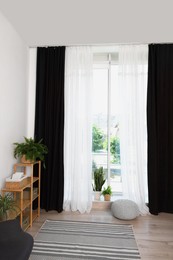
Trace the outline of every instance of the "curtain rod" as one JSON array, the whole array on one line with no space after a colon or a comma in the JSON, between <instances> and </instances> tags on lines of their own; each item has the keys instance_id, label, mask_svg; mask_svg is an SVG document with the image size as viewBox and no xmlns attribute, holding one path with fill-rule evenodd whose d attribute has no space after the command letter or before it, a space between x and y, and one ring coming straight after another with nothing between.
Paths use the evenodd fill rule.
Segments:
<instances>
[{"instance_id":1,"label":"curtain rod","mask_svg":"<svg viewBox=\"0 0 173 260\"><path fill-rule=\"evenodd\" d=\"M148 43L141 43L137 42L135 43L109 43L105 44L107 43L100 44L102 43L96 44L91 44L93 43L89 44L58 44L42 45L33 45L29 46L29 48L44 47L55 47L60 46L58 47L62 46L71 47L84 46L99 47L109 47L109 46L111 47L123 45L139 45L150 44Z\"/></svg>"},{"instance_id":2,"label":"curtain rod","mask_svg":"<svg viewBox=\"0 0 173 260\"><path fill-rule=\"evenodd\" d=\"M173 42L134 42L130 43L109 43L105 44L107 43L100 44L102 43L95 44L97 43L93 44L92 43L90 44L58 44L42 45L32 45L28 47L30 48L45 47L45 48L52 47L62 47L60 46L71 47L85 46L98 47L113 47L125 45L149 45L154 44L152 45L157 44L173 44Z\"/></svg>"}]
</instances>

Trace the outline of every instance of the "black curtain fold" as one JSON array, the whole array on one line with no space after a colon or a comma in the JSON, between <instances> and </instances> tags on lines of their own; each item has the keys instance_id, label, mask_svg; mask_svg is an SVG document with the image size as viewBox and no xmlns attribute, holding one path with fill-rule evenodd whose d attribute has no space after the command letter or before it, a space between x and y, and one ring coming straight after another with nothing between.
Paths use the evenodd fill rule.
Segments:
<instances>
[{"instance_id":1,"label":"black curtain fold","mask_svg":"<svg viewBox=\"0 0 173 260\"><path fill-rule=\"evenodd\" d=\"M46 144L49 151L45 161L46 169L42 167L41 178L41 207L47 210L56 210L60 213L63 209L64 180L63 150L64 138L64 84L65 62L65 47L50 47L46 48L40 46L37 50L37 64L36 87L36 101L35 124L35 139L38 140L43 139L44 144Z\"/></svg>"},{"instance_id":2,"label":"black curtain fold","mask_svg":"<svg viewBox=\"0 0 173 260\"><path fill-rule=\"evenodd\" d=\"M161 212L173 213L173 44L153 44L149 46L149 56L148 79L147 109L148 144L148 178L149 200L149 209L152 214L157 214Z\"/></svg>"}]
</instances>

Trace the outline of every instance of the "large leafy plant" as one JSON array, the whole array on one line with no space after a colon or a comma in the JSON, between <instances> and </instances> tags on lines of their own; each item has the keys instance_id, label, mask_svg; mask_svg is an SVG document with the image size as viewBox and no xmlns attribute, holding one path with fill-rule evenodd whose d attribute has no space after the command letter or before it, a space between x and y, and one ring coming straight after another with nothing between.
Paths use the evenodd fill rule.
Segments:
<instances>
[{"instance_id":1,"label":"large leafy plant","mask_svg":"<svg viewBox=\"0 0 173 260\"><path fill-rule=\"evenodd\" d=\"M18 207L11 194L8 193L4 195L5 196L0 195L0 219L3 220L7 220L7 212L10 211L15 211L17 214L17 209Z\"/></svg>"},{"instance_id":2,"label":"large leafy plant","mask_svg":"<svg viewBox=\"0 0 173 260\"><path fill-rule=\"evenodd\" d=\"M105 181L103 167L101 167L97 169L94 171L94 183L93 190L96 191L101 191L102 189L103 184L104 186Z\"/></svg>"},{"instance_id":3,"label":"large leafy plant","mask_svg":"<svg viewBox=\"0 0 173 260\"><path fill-rule=\"evenodd\" d=\"M40 160L44 162L45 158L45 156L48 152L48 149L46 145L42 144L42 139L38 142L37 142L32 138L30 138L24 137L25 142L19 143L15 142L14 145L15 145L14 152L14 158L21 157L24 155L25 155L26 160L37 161L35 160Z\"/></svg>"}]
</instances>

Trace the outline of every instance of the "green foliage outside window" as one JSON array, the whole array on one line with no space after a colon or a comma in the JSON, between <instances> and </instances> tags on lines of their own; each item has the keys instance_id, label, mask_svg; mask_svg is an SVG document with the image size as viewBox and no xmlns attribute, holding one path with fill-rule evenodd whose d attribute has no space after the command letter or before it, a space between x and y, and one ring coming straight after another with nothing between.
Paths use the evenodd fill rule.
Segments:
<instances>
[{"instance_id":1,"label":"green foliage outside window","mask_svg":"<svg viewBox=\"0 0 173 260\"><path fill-rule=\"evenodd\" d=\"M92 132L92 148L93 152L95 152L103 149L104 148L103 145L105 138L105 136L103 132L100 128L95 125L93 125Z\"/></svg>"},{"instance_id":2,"label":"green foliage outside window","mask_svg":"<svg viewBox=\"0 0 173 260\"><path fill-rule=\"evenodd\" d=\"M104 133L98 126L94 125L93 124L92 133L92 141L93 145L92 148L93 152L96 152L103 149L108 150L108 147L107 138L106 138ZM120 164L120 140L118 136L111 136L110 139L110 150L112 157L113 155L112 163Z\"/></svg>"},{"instance_id":3,"label":"green foliage outside window","mask_svg":"<svg viewBox=\"0 0 173 260\"><path fill-rule=\"evenodd\" d=\"M111 137L110 140L110 151L113 156L113 161L111 162L115 163L120 164L120 142L119 137L115 136L113 137Z\"/></svg>"}]
</instances>

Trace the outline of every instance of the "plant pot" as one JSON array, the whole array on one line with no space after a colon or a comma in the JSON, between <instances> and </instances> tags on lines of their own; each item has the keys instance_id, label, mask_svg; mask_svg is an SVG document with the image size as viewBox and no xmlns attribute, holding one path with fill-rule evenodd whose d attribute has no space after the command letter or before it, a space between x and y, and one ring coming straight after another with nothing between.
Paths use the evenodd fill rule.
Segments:
<instances>
[{"instance_id":1,"label":"plant pot","mask_svg":"<svg viewBox=\"0 0 173 260\"><path fill-rule=\"evenodd\" d=\"M95 191L94 194L94 199L95 201L99 201L100 200L101 192L99 191Z\"/></svg>"},{"instance_id":2,"label":"plant pot","mask_svg":"<svg viewBox=\"0 0 173 260\"><path fill-rule=\"evenodd\" d=\"M104 201L110 201L111 197L111 195L107 194L105 195L104 196Z\"/></svg>"},{"instance_id":3,"label":"plant pot","mask_svg":"<svg viewBox=\"0 0 173 260\"><path fill-rule=\"evenodd\" d=\"M34 160L27 160L25 155L23 155L20 160L22 164L23 163L34 163Z\"/></svg>"}]
</instances>

